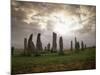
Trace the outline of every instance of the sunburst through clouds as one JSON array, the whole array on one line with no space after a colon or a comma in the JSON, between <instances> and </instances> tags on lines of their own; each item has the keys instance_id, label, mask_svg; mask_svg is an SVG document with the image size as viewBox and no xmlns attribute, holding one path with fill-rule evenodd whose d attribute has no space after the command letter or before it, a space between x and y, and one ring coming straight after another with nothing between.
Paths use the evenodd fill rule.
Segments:
<instances>
[{"instance_id":1,"label":"sunburst through clouds","mask_svg":"<svg viewBox=\"0 0 100 75\"><path fill-rule=\"evenodd\" d=\"M23 48L23 42L22 44L23 37L28 37L29 35L27 34L32 33L33 33L34 42L37 39L35 39L38 32L41 32L43 36L42 37L41 39L43 40L43 46L44 46L50 41L52 41L51 36L52 38L52 32L56 32L58 34L58 38L59 36L63 36L63 37L65 41L69 41L75 37L77 35L79 40L83 39L87 44L89 46L95 45L95 27L96 11L95 13L96 7L94 6L79 5L61 4L51 3L47 3L41 2L43 3L37 2L24 2L12 0L12 33L12 45L16 46L17 47ZM64 42L64 48L69 48L69 43Z\"/></svg>"}]
</instances>

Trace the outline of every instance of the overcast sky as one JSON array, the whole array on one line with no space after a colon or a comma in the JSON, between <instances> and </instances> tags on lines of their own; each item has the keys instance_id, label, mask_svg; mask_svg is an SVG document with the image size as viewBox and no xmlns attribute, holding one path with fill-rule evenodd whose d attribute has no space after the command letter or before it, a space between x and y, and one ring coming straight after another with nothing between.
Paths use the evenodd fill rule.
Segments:
<instances>
[{"instance_id":1,"label":"overcast sky","mask_svg":"<svg viewBox=\"0 0 100 75\"><path fill-rule=\"evenodd\" d=\"M96 39L96 20L96 8L95 6L81 5L63 4L50 3L36 2L20 2L13 0L12 0L11 7L12 8L11 13L11 25L12 29L11 34L11 42L12 46L16 47L17 48L24 48L24 37L29 38L29 36L32 32L33 34L33 41L35 45L36 43L37 33L41 33L41 40L43 44L43 48L44 47L50 42L52 45L52 33L55 32L57 33L57 44L59 41L59 37L62 36L63 38L64 48L70 48L70 42L72 39L74 43L74 41L75 35L79 41L83 40L87 45L87 46L91 46L95 45Z\"/></svg>"}]
</instances>

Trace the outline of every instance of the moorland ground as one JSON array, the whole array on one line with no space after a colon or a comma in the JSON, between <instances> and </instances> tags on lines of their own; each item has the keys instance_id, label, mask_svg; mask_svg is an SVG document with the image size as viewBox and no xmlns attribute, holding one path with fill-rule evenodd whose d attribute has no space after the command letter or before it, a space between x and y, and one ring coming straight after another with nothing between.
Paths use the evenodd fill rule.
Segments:
<instances>
[{"instance_id":1,"label":"moorland ground","mask_svg":"<svg viewBox=\"0 0 100 75\"><path fill-rule=\"evenodd\" d=\"M29 56L31 57L27 56L17 55L16 54L12 56L12 58L11 62L13 63L11 65L12 69L11 67L12 74L16 74L29 73L33 73L48 72L62 71L66 71L79 70L95 69L96 67L96 49L94 48L88 48L83 51L76 52L72 51L64 51L64 55L60 55L57 53L47 53L43 54L40 56L34 57L36 56Z\"/></svg>"}]
</instances>

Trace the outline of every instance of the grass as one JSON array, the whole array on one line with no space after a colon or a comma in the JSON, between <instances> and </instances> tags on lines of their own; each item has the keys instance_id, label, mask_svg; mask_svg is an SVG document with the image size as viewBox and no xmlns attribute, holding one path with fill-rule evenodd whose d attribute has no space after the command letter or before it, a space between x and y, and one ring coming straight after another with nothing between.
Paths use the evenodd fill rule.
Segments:
<instances>
[{"instance_id":1,"label":"grass","mask_svg":"<svg viewBox=\"0 0 100 75\"><path fill-rule=\"evenodd\" d=\"M79 53L73 52L65 52L65 55L58 55L58 53L49 53L49 54L36 57L32 56L34 57L17 56L12 56L12 74L17 74L28 73L32 73L47 72L62 71L78 70L94 69L96 68L95 63L95 57L96 59L95 55L96 53L95 48L89 48L91 49L87 49L83 51L77 52Z\"/></svg>"}]
</instances>

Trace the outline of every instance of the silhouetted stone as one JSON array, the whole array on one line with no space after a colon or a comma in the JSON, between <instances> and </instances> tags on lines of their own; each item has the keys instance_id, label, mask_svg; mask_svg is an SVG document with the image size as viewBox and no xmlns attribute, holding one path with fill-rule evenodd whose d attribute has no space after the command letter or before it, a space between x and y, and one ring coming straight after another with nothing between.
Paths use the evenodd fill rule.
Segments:
<instances>
[{"instance_id":1,"label":"silhouetted stone","mask_svg":"<svg viewBox=\"0 0 100 75\"><path fill-rule=\"evenodd\" d=\"M77 47L78 51L80 48L80 44L81 43L77 42Z\"/></svg>"},{"instance_id":2,"label":"silhouetted stone","mask_svg":"<svg viewBox=\"0 0 100 75\"><path fill-rule=\"evenodd\" d=\"M27 55L27 38L24 38L24 55Z\"/></svg>"},{"instance_id":3,"label":"silhouetted stone","mask_svg":"<svg viewBox=\"0 0 100 75\"><path fill-rule=\"evenodd\" d=\"M33 34L31 34L28 40L28 55L32 55L35 51L35 46L32 40Z\"/></svg>"},{"instance_id":4,"label":"silhouetted stone","mask_svg":"<svg viewBox=\"0 0 100 75\"><path fill-rule=\"evenodd\" d=\"M50 50L50 43L48 43L47 48L49 52Z\"/></svg>"},{"instance_id":5,"label":"silhouetted stone","mask_svg":"<svg viewBox=\"0 0 100 75\"><path fill-rule=\"evenodd\" d=\"M15 49L12 45L11 50L11 55L14 55L14 49Z\"/></svg>"},{"instance_id":6,"label":"silhouetted stone","mask_svg":"<svg viewBox=\"0 0 100 75\"><path fill-rule=\"evenodd\" d=\"M75 51L79 51L80 49L80 43L78 42L76 36L75 39Z\"/></svg>"},{"instance_id":7,"label":"silhouetted stone","mask_svg":"<svg viewBox=\"0 0 100 75\"><path fill-rule=\"evenodd\" d=\"M81 43L81 50L84 50L84 44L82 40Z\"/></svg>"},{"instance_id":8,"label":"silhouetted stone","mask_svg":"<svg viewBox=\"0 0 100 75\"><path fill-rule=\"evenodd\" d=\"M71 52L73 49L73 41L71 39Z\"/></svg>"},{"instance_id":9,"label":"silhouetted stone","mask_svg":"<svg viewBox=\"0 0 100 75\"><path fill-rule=\"evenodd\" d=\"M77 40L75 36L75 51L77 48Z\"/></svg>"},{"instance_id":10,"label":"silhouetted stone","mask_svg":"<svg viewBox=\"0 0 100 75\"><path fill-rule=\"evenodd\" d=\"M36 46L37 54L38 55L40 55L40 51L41 53L43 49L42 47L41 36L41 35L42 34L38 33L37 38Z\"/></svg>"},{"instance_id":11,"label":"silhouetted stone","mask_svg":"<svg viewBox=\"0 0 100 75\"><path fill-rule=\"evenodd\" d=\"M62 54L60 55L64 54L63 47L63 38L61 36L59 39L59 48L60 46L59 54Z\"/></svg>"},{"instance_id":12,"label":"silhouetted stone","mask_svg":"<svg viewBox=\"0 0 100 75\"><path fill-rule=\"evenodd\" d=\"M47 51L47 48L45 46L45 51Z\"/></svg>"},{"instance_id":13,"label":"silhouetted stone","mask_svg":"<svg viewBox=\"0 0 100 75\"><path fill-rule=\"evenodd\" d=\"M52 52L57 52L57 43L56 42L57 38L57 34L53 32L53 36L52 47Z\"/></svg>"}]
</instances>

